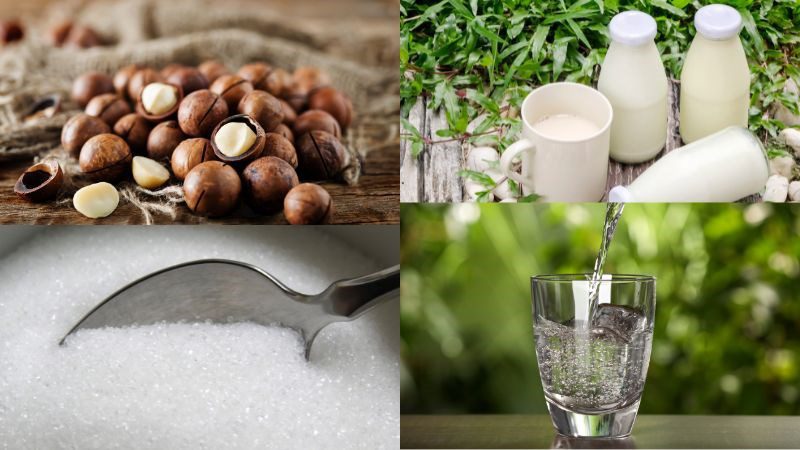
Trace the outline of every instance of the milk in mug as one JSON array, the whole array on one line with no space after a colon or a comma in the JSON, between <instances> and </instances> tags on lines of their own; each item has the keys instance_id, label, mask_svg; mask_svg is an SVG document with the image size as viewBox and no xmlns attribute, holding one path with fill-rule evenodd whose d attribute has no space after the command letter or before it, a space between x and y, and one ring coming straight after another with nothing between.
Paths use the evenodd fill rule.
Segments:
<instances>
[{"instance_id":1,"label":"milk in mug","mask_svg":"<svg viewBox=\"0 0 800 450\"><path fill-rule=\"evenodd\" d=\"M612 40L602 66L598 82L598 90L608 98L612 106L614 115L611 130L610 157L624 163L639 163L653 158L664 147L667 134L667 103L668 81L664 67L654 40L657 31L656 22L650 15L639 11L626 11L614 16L608 26Z\"/></svg>"},{"instance_id":2,"label":"milk in mug","mask_svg":"<svg viewBox=\"0 0 800 450\"><path fill-rule=\"evenodd\" d=\"M769 163L765 152L759 140L744 127L730 127L724 130L672 151L663 156L637 178L628 187L616 186L609 193L609 202L732 202L762 191L769 176Z\"/></svg>"},{"instance_id":3,"label":"milk in mug","mask_svg":"<svg viewBox=\"0 0 800 450\"><path fill-rule=\"evenodd\" d=\"M696 13L694 22L697 33L686 56L681 76L680 109L680 132L684 143L690 143L730 126L747 126L750 97L749 85L750 75L745 53L738 34L742 26L742 18L738 11L728 5L712 4L702 8Z\"/></svg>"}]
</instances>

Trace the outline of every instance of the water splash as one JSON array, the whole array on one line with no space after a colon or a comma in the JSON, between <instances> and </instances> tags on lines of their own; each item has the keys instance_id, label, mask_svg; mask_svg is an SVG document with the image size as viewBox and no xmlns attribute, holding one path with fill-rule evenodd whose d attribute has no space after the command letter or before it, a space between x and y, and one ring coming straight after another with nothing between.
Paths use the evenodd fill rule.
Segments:
<instances>
[{"instance_id":1,"label":"water splash","mask_svg":"<svg viewBox=\"0 0 800 450\"><path fill-rule=\"evenodd\" d=\"M621 203L608 202L602 236L601 244L594 266L589 285L589 307L588 324L594 323L595 314L599 297L599 292L600 282L602 278L604 266L608 250L624 208L625 204Z\"/></svg>"}]
</instances>

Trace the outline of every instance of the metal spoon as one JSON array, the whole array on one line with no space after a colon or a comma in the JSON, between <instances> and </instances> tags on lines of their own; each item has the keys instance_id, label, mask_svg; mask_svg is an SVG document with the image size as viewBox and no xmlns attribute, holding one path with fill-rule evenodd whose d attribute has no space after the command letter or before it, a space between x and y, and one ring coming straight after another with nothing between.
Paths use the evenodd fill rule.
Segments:
<instances>
[{"instance_id":1,"label":"metal spoon","mask_svg":"<svg viewBox=\"0 0 800 450\"><path fill-rule=\"evenodd\" d=\"M184 263L155 272L125 286L100 303L73 327L59 342L63 346L71 334L82 329L147 325L165 322L204 322L223 323L252 322L263 325L279 325L297 330L304 341L306 359L308 359L313 341L321 329L331 323L355 319L379 303L396 295L399 291L399 265L366 276L336 281L321 293L314 295L301 294L287 287L270 274L250 264L227 260L210 259Z\"/></svg>"}]
</instances>

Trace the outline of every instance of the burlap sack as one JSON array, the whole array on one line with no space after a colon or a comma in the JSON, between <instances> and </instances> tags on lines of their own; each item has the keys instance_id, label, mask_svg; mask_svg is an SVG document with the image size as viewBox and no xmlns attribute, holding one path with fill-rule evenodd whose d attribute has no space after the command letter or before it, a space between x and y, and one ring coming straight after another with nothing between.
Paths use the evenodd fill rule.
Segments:
<instances>
[{"instance_id":1,"label":"burlap sack","mask_svg":"<svg viewBox=\"0 0 800 450\"><path fill-rule=\"evenodd\" d=\"M76 104L65 101L62 114L31 124L24 124L21 117L34 100L49 94L60 94L67 101L73 79L90 69L111 74L119 68L132 63L144 64L159 68L171 62L195 64L214 57L234 69L247 62L259 60L290 70L302 65L318 66L329 73L334 85L352 98L356 112L355 120L343 141L356 156L344 177L349 184L357 182L360 168L359 162L371 149L383 146L397 138L397 119L399 112L399 82L395 71L366 64L362 61L383 61L388 48L393 49L392 36L376 43L374 35L361 39L357 29L337 30L335 34L325 27L314 28L284 20L262 7L255 10L225 7L224 3L190 0L168 1L121 1L60 5L51 14L55 16L70 15L95 28L105 40L116 45L80 50L52 47L40 39L31 38L0 51L0 164L10 159L55 156L65 162L67 175L78 179L73 183L76 187L82 184L60 147L60 129L69 117L78 112ZM361 52L358 63L341 56L354 50ZM346 51L336 51L335 45L341 45ZM45 17L42 23L53 22Z\"/></svg>"}]
</instances>

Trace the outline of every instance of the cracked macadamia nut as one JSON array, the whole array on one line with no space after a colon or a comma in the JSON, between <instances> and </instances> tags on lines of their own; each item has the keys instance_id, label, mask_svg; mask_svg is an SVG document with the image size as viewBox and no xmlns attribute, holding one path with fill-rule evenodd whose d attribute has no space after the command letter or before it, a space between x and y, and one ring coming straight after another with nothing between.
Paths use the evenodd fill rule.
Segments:
<instances>
[{"instance_id":1,"label":"cracked macadamia nut","mask_svg":"<svg viewBox=\"0 0 800 450\"><path fill-rule=\"evenodd\" d=\"M289 223L295 225L330 223L333 213L333 205L332 200L328 192L323 188L315 184L309 183L304 183L296 186L287 194L284 200L284 215Z\"/></svg>"},{"instance_id":2,"label":"cracked macadamia nut","mask_svg":"<svg viewBox=\"0 0 800 450\"><path fill-rule=\"evenodd\" d=\"M239 122L229 122L222 126L217 132L214 137L214 141L217 147L223 155L230 157L238 157L250 149L255 142L256 138L256 134L246 124Z\"/></svg>"},{"instance_id":3,"label":"cracked macadamia nut","mask_svg":"<svg viewBox=\"0 0 800 450\"><path fill-rule=\"evenodd\" d=\"M239 175L231 166L219 161L207 161L196 166L186 176L183 187L186 204L192 211L203 216L216 217L228 214L236 207L241 191L241 181Z\"/></svg>"},{"instance_id":4,"label":"cracked macadamia nut","mask_svg":"<svg viewBox=\"0 0 800 450\"><path fill-rule=\"evenodd\" d=\"M147 153L149 158L159 161L170 159L174 150L186 137L176 121L173 120L159 123L150 133L147 143Z\"/></svg>"},{"instance_id":5,"label":"cracked macadamia nut","mask_svg":"<svg viewBox=\"0 0 800 450\"><path fill-rule=\"evenodd\" d=\"M254 62L242 66L237 73L237 75L251 83L255 89L264 91L267 90L267 81L268 77L272 71L272 67L266 63L260 62Z\"/></svg>"},{"instance_id":6,"label":"cracked macadamia nut","mask_svg":"<svg viewBox=\"0 0 800 450\"><path fill-rule=\"evenodd\" d=\"M352 122L353 110L353 105L349 98L335 88L329 87L323 87L313 91L309 96L308 109L317 109L326 111L334 117L339 123L342 129L347 129Z\"/></svg>"},{"instance_id":7,"label":"cracked macadamia nut","mask_svg":"<svg viewBox=\"0 0 800 450\"><path fill-rule=\"evenodd\" d=\"M141 67L135 64L132 64L121 68L117 71L113 78L113 85L117 95L124 98L128 98L128 84L131 78Z\"/></svg>"},{"instance_id":8,"label":"cracked macadamia nut","mask_svg":"<svg viewBox=\"0 0 800 450\"><path fill-rule=\"evenodd\" d=\"M103 94L114 93L114 85L112 79L107 75L93 71L85 73L77 78L73 83L71 94L72 99L83 109L94 97Z\"/></svg>"},{"instance_id":9,"label":"cracked macadamia nut","mask_svg":"<svg viewBox=\"0 0 800 450\"><path fill-rule=\"evenodd\" d=\"M167 82L181 87L185 96L192 92L203 89L207 89L209 86L209 82L205 76L197 68L189 67L178 67L165 76Z\"/></svg>"},{"instance_id":10,"label":"cracked macadamia nut","mask_svg":"<svg viewBox=\"0 0 800 450\"><path fill-rule=\"evenodd\" d=\"M79 164L81 171L94 181L101 181L114 182L122 178L128 171L132 156L129 145L121 138L113 134L101 134L88 140L81 149L79 160Z\"/></svg>"},{"instance_id":11,"label":"cracked macadamia nut","mask_svg":"<svg viewBox=\"0 0 800 450\"><path fill-rule=\"evenodd\" d=\"M269 93L257 90L249 93L243 97L239 103L238 108L239 113L248 115L259 123L265 131L271 131L283 122L283 113L280 101Z\"/></svg>"},{"instance_id":12,"label":"cracked macadamia nut","mask_svg":"<svg viewBox=\"0 0 800 450\"><path fill-rule=\"evenodd\" d=\"M265 133L262 127L250 116L243 114L239 114L223 120L212 133L210 140L216 156L219 160L233 165L236 170L241 170L250 162L261 156L265 145Z\"/></svg>"},{"instance_id":13,"label":"cracked macadamia nut","mask_svg":"<svg viewBox=\"0 0 800 450\"><path fill-rule=\"evenodd\" d=\"M263 156L272 156L277 157L285 161L294 168L297 168L298 164L296 151L293 144L286 138L280 134L276 133L266 133L264 149L262 153Z\"/></svg>"},{"instance_id":14,"label":"cracked macadamia nut","mask_svg":"<svg viewBox=\"0 0 800 450\"><path fill-rule=\"evenodd\" d=\"M30 202L42 202L55 198L63 183L63 172L57 161L53 159L47 159L30 167L20 176L14 186L14 192L21 198Z\"/></svg>"},{"instance_id":15,"label":"cracked macadamia nut","mask_svg":"<svg viewBox=\"0 0 800 450\"><path fill-rule=\"evenodd\" d=\"M152 124L141 116L135 113L131 113L124 116L117 121L113 129L114 133L124 139L131 148L133 153L145 153L146 151L148 137L152 129Z\"/></svg>"},{"instance_id":16,"label":"cracked macadamia nut","mask_svg":"<svg viewBox=\"0 0 800 450\"><path fill-rule=\"evenodd\" d=\"M318 130L325 131L333 135L339 140L341 137L341 129L339 124L335 118L325 111L316 109L306 111L297 117L294 123L294 129L293 131L296 136L300 136L311 131Z\"/></svg>"},{"instance_id":17,"label":"cracked macadamia nut","mask_svg":"<svg viewBox=\"0 0 800 450\"><path fill-rule=\"evenodd\" d=\"M141 103L145 112L153 116L160 116L174 109L178 102L178 91L176 87L165 83L151 83L142 90L141 97Z\"/></svg>"},{"instance_id":18,"label":"cracked macadamia nut","mask_svg":"<svg viewBox=\"0 0 800 450\"><path fill-rule=\"evenodd\" d=\"M324 131L317 130L305 134L299 138L296 149L298 154L299 169L306 178L313 180L321 180L335 178L349 163L349 154L339 140L331 134Z\"/></svg>"},{"instance_id":19,"label":"cracked macadamia nut","mask_svg":"<svg viewBox=\"0 0 800 450\"><path fill-rule=\"evenodd\" d=\"M100 118L110 126L112 126L122 117L132 112L129 104L120 97L115 94L103 94L93 98L87 105L85 110L86 114Z\"/></svg>"},{"instance_id":20,"label":"cracked macadamia nut","mask_svg":"<svg viewBox=\"0 0 800 450\"><path fill-rule=\"evenodd\" d=\"M202 63L198 66L198 70L205 76L209 83L213 83L216 79L223 75L230 74L230 70L222 63L216 60L209 60Z\"/></svg>"},{"instance_id":21,"label":"cracked macadamia nut","mask_svg":"<svg viewBox=\"0 0 800 450\"><path fill-rule=\"evenodd\" d=\"M144 87L152 83L163 82L161 75L152 68L142 68L133 74L128 82L127 88L128 92L128 98L135 103L139 98Z\"/></svg>"},{"instance_id":22,"label":"cracked macadamia nut","mask_svg":"<svg viewBox=\"0 0 800 450\"><path fill-rule=\"evenodd\" d=\"M286 162L282 159L270 156L266 156L255 160L248 165L241 174L247 203L254 211L264 214L276 213L282 209L285 196L299 181L295 170Z\"/></svg>"},{"instance_id":23,"label":"cracked macadamia nut","mask_svg":"<svg viewBox=\"0 0 800 450\"><path fill-rule=\"evenodd\" d=\"M216 156L209 140L204 138L193 138L182 141L172 154L171 163L172 172L178 180L184 180L189 171L199 164L208 161L216 160Z\"/></svg>"},{"instance_id":24,"label":"cracked macadamia nut","mask_svg":"<svg viewBox=\"0 0 800 450\"><path fill-rule=\"evenodd\" d=\"M228 106L229 111L236 111L239 103L243 97L254 90L253 85L248 81L236 75L223 75L214 81L209 88L210 91L221 96Z\"/></svg>"},{"instance_id":25,"label":"cracked macadamia nut","mask_svg":"<svg viewBox=\"0 0 800 450\"><path fill-rule=\"evenodd\" d=\"M96 117L81 113L69 119L62 129L61 140L63 148L72 156L78 156L83 145L91 138L98 135L111 132L109 125L102 120Z\"/></svg>"},{"instance_id":26,"label":"cracked macadamia nut","mask_svg":"<svg viewBox=\"0 0 800 450\"><path fill-rule=\"evenodd\" d=\"M229 111L227 104L219 95L207 90L198 90L186 96L181 102L178 111L178 122L183 132L190 136L197 137L207 137L221 121L228 117Z\"/></svg>"},{"instance_id":27,"label":"cracked macadamia nut","mask_svg":"<svg viewBox=\"0 0 800 450\"><path fill-rule=\"evenodd\" d=\"M73 205L78 212L87 217L93 219L106 217L113 213L117 207L119 202L119 194L114 186L106 182L100 182L83 187L76 192L73 197Z\"/></svg>"},{"instance_id":28,"label":"cracked macadamia nut","mask_svg":"<svg viewBox=\"0 0 800 450\"><path fill-rule=\"evenodd\" d=\"M170 177L169 171L159 163L151 159L140 156L135 156L132 161L132 172L135 182L140 186L146 189L153 189L162 186Z\"/></svg>"}]
</instances>

